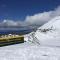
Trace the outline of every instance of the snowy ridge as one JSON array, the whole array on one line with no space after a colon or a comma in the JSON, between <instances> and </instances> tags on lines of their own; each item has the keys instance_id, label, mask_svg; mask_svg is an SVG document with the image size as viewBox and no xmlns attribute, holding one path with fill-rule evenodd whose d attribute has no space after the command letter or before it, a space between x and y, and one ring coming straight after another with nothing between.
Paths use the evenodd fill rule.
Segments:
<instances>
[{"instance_id":1,"label":"snowy ridge","mask_svg":"<svg viewBox=\"0 0 60 60\"><path fill-rule=\"evenodd\" d=\"M54 18L53 19L39 28L38 28L36 32L31 32L33 33L28 34L27 39L24 40L30 41L35 43L39 42L40 45L42 45L46 46L44 45L49 46L60 46L60 16ZM29 36L31 36L30 40L29 38L28 35ZM34 37L32 36L34 33ZM35 39L32 38L37 38Z\"/></svg>"},{"instance_id":2,"label":"snowy ridge","mask_svg":"<svg viewBox=\"0 0 60 60\"><path fill-rule=\"evenodd\" d=\"M51 28L51 27L56 29L60 29L60 25L59 27L60 23L60 16L56 17L51 20L39 28L37 29L44 29Z\"/></svg>"}]
</instances>

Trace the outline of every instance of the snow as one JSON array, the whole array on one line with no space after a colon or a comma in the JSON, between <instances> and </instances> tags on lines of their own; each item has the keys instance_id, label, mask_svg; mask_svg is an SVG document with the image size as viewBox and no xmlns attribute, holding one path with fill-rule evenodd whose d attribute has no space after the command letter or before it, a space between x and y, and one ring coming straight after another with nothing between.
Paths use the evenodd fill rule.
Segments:
<instances>
[{"instance_id":1,"label":"snow","mask_svg":"<svg viewBox=\"0 0 60 60\"><path fill-rule=\"evenodd\" d=\"M38 28L36 32L31 32L33 33L28 34L25 40L28 41L29 41L40 44L41 45L42 45L46 46L44 45L48 46L46 45L50 46L60 46L60 16L53 18L52 20L42 26ZM30 35L30 39L29 37Z\"/></svg>"},{"instance_id":2,"label":"snow","mask_svg":"<svg viewBox=\"0 0 60 60\"><path fill-rule=\"evenodd\" d=\"M53 19L49 22L38 28L36 32L31 32L31 33L24 36L24 38L25 42L21 44L12 45L10 46L0 47L0 60L60 60L60 25L59 27L60 23L60 16L58 17L57 17Z\"/></svg>"},{"instance_id":3,"label":"snow","mask_svg":"<svg viewBox=\"0 0 60 60\"><path fill-rule=\"evenodd\" d=\"M0 47L0 60L60 60L60 48L56 47L40 46L39 45L31 44L26 42L22 44L13 45L4 47Z\"/></svg>"},{"instance_id":4,"label":"snow","mask_svg":"<svg viewBox=\"0 0 60 60\"><path fill-rule=\"evenodd\" d=\"M53 19L51 21L43 25L43 26L40 27L40 28L38 28L38 30L36 31L35 35L37 39L40 40L40 42L42 45L60 46L60 16ZM48 31L44 32L43 31L41 32L41 30L44 30L44 29ZM39 30L39 29L41 29ZM48 29L48 30L47 30Z\"/></svg>"}]
</instances>

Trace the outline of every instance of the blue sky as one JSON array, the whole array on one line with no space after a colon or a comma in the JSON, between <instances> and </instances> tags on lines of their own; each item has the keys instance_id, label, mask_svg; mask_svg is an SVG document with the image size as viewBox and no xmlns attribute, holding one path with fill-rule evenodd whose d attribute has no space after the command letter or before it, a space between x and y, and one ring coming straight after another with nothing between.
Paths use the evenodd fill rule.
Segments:
<instances>
[{"instance_id":1,"label":"blue sky","mask_svg":"<svg viewBox=\"0 0 60 60\"><path fill-rule=\"evenodd\" d=\"M20 20L25 20L26 16L29 16L27 15L31 16L35 14L41 13L45 11L48 11L53 10L58 6L60 5L60 0L0 0L0 21L5 20L3 19L15 20L13 21L17 20L15 21Z\"/></svg>"}]
</instances>

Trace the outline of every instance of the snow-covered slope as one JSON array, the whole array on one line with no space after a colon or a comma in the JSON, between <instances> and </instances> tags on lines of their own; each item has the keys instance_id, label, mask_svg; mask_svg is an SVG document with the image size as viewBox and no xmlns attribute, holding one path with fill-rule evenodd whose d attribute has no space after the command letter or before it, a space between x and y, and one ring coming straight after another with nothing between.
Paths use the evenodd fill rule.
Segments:
<instances>
[{"instance_id":1,"label":"snow-covered slope","mask_svg":"<svg viewBox=\"0 0 60 60\"><path fill-rule=\"evenodd\" d=\"M40 45L53 46L60 46L60 16L53 18L52 20L42 26L38 28L36 32L31 32L33 33L28 34L25 40L29 41L40 44ZM30 38L29 39L29 37L30 37Z\"/></svg>"},{"instance_id":2,"label":"snow-covered slope","mask_svg":"<svg viewBox=\"0 0 60 60\"><path fill-rule=\"evenodd\" d=\"M26 35L25 36L25 41L27 41L27 42L20 44L12 45L10 46L0 47L0 60L60 60L60 16L58 17L57 17L53 19L49 22L45 24L39 28L38 28L36 32L31 32L30 34Z\"/></svg>"},{"instance_id":3,"label":"snow-covered slope","mask_svg":"<svg viewBox=\"0 0 60 60\"><path fill-rule=\"evenodd\" d=\"M60 60L60 48L54 47L38 46L34 44L31 44L26 42L22 44L13 45L4 47L0 47L0 60Z\"/></svg>"}]
</instances>

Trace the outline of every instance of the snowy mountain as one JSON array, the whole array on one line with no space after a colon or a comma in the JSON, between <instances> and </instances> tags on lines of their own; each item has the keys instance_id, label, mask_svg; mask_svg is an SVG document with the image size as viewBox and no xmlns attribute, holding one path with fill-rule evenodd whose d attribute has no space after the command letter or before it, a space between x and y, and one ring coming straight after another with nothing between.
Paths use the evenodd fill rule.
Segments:
<instances>
[{"instance_id":1,"label":"snowy mountain","mask_svg":"<svg viewBox=\"0 0 60 60\"><path fill-rule=\"evenodd\" d=\"M41 45L42 45L46 46L44 45L48 46L46 45L51 46L60 46L60 16L54 18L53 19L42 26L38 28L36 32L31 32L33 33L28 34L25 40L28 41L35 43L37 43Z\"/></svg>"}]
</instances>

